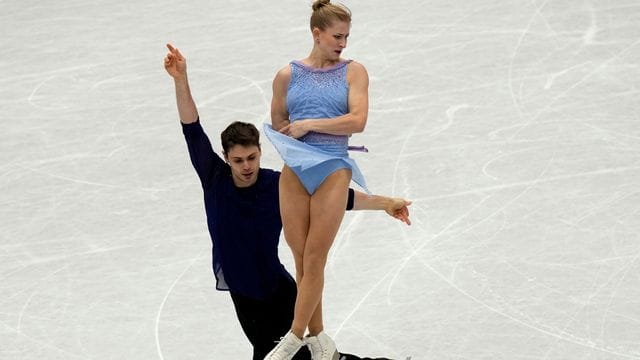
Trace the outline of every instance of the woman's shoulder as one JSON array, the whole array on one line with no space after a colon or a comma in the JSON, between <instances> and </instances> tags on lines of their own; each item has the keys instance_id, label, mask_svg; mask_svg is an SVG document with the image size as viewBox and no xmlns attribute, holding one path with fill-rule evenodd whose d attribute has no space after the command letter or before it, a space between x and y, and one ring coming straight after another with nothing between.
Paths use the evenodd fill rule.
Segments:
<instances>
[{"instance_id":1,"label":"woman's shoulder","mask_svg":"<svg viewBox=\"0 0 640 360\"><path fill-rule=\"evenodd\" d=\"M360 63L356 61L351 60L347 65L347 77L349 81L356 79L368 80L368 74L366 69L365 66Z\"/></svg>"},{"instance_id":2,"label":"woman's shoulder","mask_svg":"<svg viewBox=\"0 0 640 360\"><path fill-rule=\"evenodd\" d=\"M347 68L348 70L352 70L358 72L365 72L366 74L366 69L364 65L357 61L353 60L348 60L347 63Z\"/></svg>"},{"instance_id":3,"label":"woman's shoulder","mask_svg":"<svg viewBox=\"0 0 640 360\"><path fill-rule=\"evenodd\" d=\"M287 65L281 68L277 71L275 76L275 80L286 80L290 79L292 71L291 69L291 65L287 63Z\"/></svg>"}]
</instances>

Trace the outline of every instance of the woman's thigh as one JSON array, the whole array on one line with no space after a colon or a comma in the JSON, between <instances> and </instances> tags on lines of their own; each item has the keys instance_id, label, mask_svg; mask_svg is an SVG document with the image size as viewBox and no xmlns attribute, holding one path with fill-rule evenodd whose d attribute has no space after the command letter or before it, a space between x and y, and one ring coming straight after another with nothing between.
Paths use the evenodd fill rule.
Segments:
<instances>
[{"instance_id":1,"label":"woman's thigh","mask_svg":"<svg viewBox=\"0 0 640 360\"><path fill-rule=\"evenodd\" d=\"M289 167L285 166L282 171L280 178L279 187L280 210L285 238L294 255L297 259L302 257L309 228L310 196L307 192L295 173Z\"/></svg>"},{"instance_id":2,"label":"woman's thigh","mask_svg":"<svg viewBox=\"0 0 640 360\"><path fill-rule=\"evenodd\" d=\"M305 249L305 254L312 252L319 252L326 256L331 246L339 228L345 213L348 194L348 186L351 179L351 171L348 169L340 169L329 175L311 197L310 202L310 217L308 234Z\"/></svg>"}]
</instances>

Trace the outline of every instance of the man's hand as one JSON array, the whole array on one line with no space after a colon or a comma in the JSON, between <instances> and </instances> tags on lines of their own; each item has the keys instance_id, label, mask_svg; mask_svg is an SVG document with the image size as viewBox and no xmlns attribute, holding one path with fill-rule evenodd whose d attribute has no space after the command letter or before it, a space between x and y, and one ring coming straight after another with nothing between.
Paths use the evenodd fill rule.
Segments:
<instances>
[{"instance_id":1,"label":"man's hand","mask_svg":"<svg viewBox=\"0 0 640 360\"><path fill-rule=\"evenodd\" d=\"M412 202L401 198L397 198L378 195L368 195L359 191L354 191L354 197L353 210L383 210L392 217L397 219L411 226L408 207Z\"/></svg>"},{"instance_id":2,"label":"man's hand","mask_svg":"<svg viewBox=\"0 0 640 360\"><path fill-rule=\"evenodd\" d=\"M167 72L176 80L186 78L186 60L177 48L174 48L171 44L167 44L168 52L164 59L164 66Z\"/></svg>"},{"instance_id":3,"label":"man's hand","mask_svg":"<svg viewBox=\"0 0 640 360\"><path fill-rule=\"evenodd\" d=\"M409 217L409 213L408 206L413 202L400 198L388 198L388 203L385 207L385 211L391 216L407 224L408 225L412 225Z\"/></svg>"}]
</instances>

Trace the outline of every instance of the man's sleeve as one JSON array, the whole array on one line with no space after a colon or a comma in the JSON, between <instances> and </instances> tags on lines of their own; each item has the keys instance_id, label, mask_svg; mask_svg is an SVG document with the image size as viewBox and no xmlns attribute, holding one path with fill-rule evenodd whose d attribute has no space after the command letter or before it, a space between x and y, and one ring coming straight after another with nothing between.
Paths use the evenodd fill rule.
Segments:
<instances>
[{"instance_id":1,"label":"man's sleeve","mask_svg":"<svg viewBox=\"0 0 640 360\"><path fill-rule=\"evenodd\" d=\"M203 129L198 118L196 122L188 124L181 123L191 161L194 168L199 177L203 187L211 184L216 174L223 169L225 162L221 159L219 155L214 152L209 139Z\"/></svg>"},{"instance_id":2,"label":"man's sleeve","mask_svg":"<svg viewBox=\"0 0 640 360\"><path fill-rule=\"evenodd\" d=\"M351 188L349 188L348 198L346 210L353 210L355 193L353 189Z\"/></svg>"}]
</instances>

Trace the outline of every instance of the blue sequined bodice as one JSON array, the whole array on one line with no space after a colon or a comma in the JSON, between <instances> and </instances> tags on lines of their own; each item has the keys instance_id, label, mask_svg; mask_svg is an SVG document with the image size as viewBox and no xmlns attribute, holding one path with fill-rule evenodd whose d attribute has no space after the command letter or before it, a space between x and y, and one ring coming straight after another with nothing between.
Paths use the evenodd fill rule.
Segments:
<instances>
[{"instance_id":1,"label":"blue sequined bodice","mask_svg":"<svg viewBox=\"0 0 640 360\"><path fill-rule=\"evenodd\" d=\"M298 61L291 61L291 78L287 93L287 106L290 122L305 119L334 118L348 113L348 85L346 75L348 61L341 62L331 67L319 69L313 68ZM299 139L304 142L334 152L336 151L346 153L348 144L348 136L311 132Z\"/></svg>"}]
</instances>

